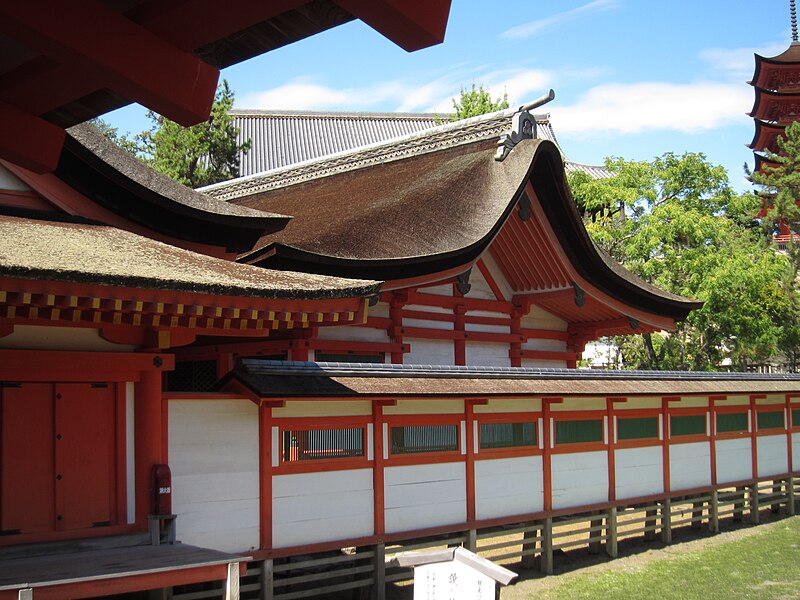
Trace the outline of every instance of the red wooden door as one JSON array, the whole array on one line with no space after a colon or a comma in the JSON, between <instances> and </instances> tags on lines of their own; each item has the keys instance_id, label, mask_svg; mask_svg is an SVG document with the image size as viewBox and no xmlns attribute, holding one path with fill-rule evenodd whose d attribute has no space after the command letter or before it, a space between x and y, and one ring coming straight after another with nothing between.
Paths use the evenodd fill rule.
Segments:
<instances>
[{"instance_id":1,"label":"red wooden door","mask_svg":"<svg viewBox=\"0 0 800 600\"><path fill-rule=\"evenodd\" d=\"M14 386L5 386L1 389L0 410L0 531L5 534L51 531L54 527L53 442L54 438L53 405L53 384L27 383Z\"/></svg>"},{"instance_id":2,"label":"red wooden door","mask_svg":"<svg viewBox=\"0 0 800 600\"><path fill-rule=\"evenodd\" d=\"M105 384L70 384L55 385L55 484L56 528L60 530L78 529L112 524L115 513L115 467L116 463L115 440L115 397L113 387Z\"/></svg>"}]
</instances>

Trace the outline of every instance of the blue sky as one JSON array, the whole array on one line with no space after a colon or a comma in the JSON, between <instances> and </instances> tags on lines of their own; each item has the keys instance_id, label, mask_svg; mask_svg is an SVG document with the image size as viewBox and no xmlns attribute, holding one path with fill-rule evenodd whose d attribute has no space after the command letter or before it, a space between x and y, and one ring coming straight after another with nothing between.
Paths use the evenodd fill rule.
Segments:
<instances>
[{"instance_id":1,"label":"blue sky","mask_svg":"<svg viewBox=\"0 0 800 600\"><path fill-rule=\"evenodd\" d=\"M446 38L442 45L408 54L358 20L227 69L222 73L236 92L236 108L372 111L448 111L461 88L475 83L490 88L496 97L506 92L512 105L531 101L553 87L557 98L546 107L564 152L573 161L599 165L609 155L648 160L665 152L704 152L712 162L726 166L737 189L748 189L741 167L745 161L752 165L752 153L745 145L751 141L754 131L752 119L746 116L753 106L753 90L747 83L754 71L753 52L772 57L786 49L791 41L788 0L563 0L557 3L532 0L453 0ZM148 127L143 108L129 107L104 117L123 132L136 132Z\"/></svg>"}]
</instances>

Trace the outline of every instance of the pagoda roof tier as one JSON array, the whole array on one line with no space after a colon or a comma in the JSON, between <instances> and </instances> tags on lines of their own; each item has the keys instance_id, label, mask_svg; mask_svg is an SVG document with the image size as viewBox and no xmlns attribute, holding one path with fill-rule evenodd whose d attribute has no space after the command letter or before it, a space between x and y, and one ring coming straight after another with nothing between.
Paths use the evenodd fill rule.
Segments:
<instances>
[{"instance_id":1,"label":"pagoda roof tier","mask_svg":"<svg viewBox=\"0 0 800 600\"><path fill-rule=\"evenodd\" d=\"M755 133L753 139L748 147L756 151L769 151L776 154L780 151L777 139L785 132L785 126L772 123L768 123L755 118Z\"/></svg>"},{"instance_id":2,"label":"pagoda roof tier","mask_svg":"<svg viewBox=\"0 0 800 600\"><path fill-rule=\"evenodd\" d=\"M756 94L755 102L749 116L764 121L787 125L796 120L800 120L800 90L792 93L788 92L775 92L755 88Z\"/></svg>"},{"instance_id":3,"label":"pagoda roof tier","mask_svg":"<svg viewBox=\"0 0 800 600\"><path fill-rule=\"evenodd\" d=\"M452 1L405 2L401 0L230 0L223 5L213 0L72 0L44 0L35 3L2 2L0 15L4 35L0 39L0 81L0 128L5 133L0 140L0 157L38 172L48 172L56 166L64 139L64 129L135 101L187 127L207 119L214 99L220 69L359 18L409 52L442 42Z\"/></svg>"},{"instance_id":4,"label":"pagoda roof tier","mask_svg":"<svg viewBox=\"0 0 800 600\"><path fill-rule=\"evenodd\" d=\"M755 54L756 63L754 75L751 85L764 90L779 91L795 91L800 90L800 43L795 42L784 52L777 56L769 58Z\"/></svg>"},{"instance_id":5,"label":"pagoda roof tier","mask_svg":"<svg viewBox=\"0 0 800 600\"><path fill-rule=\"evenodd\" d=\"M556 145L546 140L522 140L503 161L495 160L497 137L488 138L473 130L488 126L491 118L475 118L420 134L286 169L209 188L207 192L236 197L237 204L294 216L283 231L264 236L251 252L243 254L239 260L264 267L369 279L378 277L387 281L384 290L434 282L465 271L489 248L520 301L543 306L573 323L619 321L621 331L635 329L623 316L637 313L636 319L649 322L655 328L672 328L671 319L682 319L701 303L670 294L644 282L603 254L589 238L567 187L562 158Z\"/></svg>"},{"instance_id":6,"label":"pagoda roof tier","mask_svg":"<svg viewBox=\"0 0 800 600\"><path fill-rule=\"evenodd\" d=\"M778 162L771 160L766 156L757 152L754 152L755 162L754 170L758 172L764 172L764 167L770 167L775 168L781 166Z\"/></svg>"}]
</instances>

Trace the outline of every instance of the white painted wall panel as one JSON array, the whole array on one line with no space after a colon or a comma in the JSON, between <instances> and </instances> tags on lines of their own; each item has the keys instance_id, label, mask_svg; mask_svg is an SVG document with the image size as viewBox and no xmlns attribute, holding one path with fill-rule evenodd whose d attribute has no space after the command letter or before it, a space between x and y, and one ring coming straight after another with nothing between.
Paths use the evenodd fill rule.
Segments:
<instances>
[{"instance_id":1,"label":"white painted wall panel","mask_svg":"<svg viewBox=\"0 0 800 600\"><path fill-rule=\"evenodd\" d=\"M509 355L509 345L505 344L486 342L476 342L466 341L466 365L471 366L511 367Z\"/></svg>"},{"instance_id":2,"label":"white painted wall panel","mask_svg":"<svg viewBox=\"0 0 800 600\"><path fill-rule=\"evenodd\" d=\"M698 443L674 444L670 445L670 474L671 490L675 491L711 485L710 446L708 442L696 442Z\"/></svg>"},{"instance_id":3,"label":"white painted wall panel","mask_svg":"<svg viewBox=\"0 0 800 600\"><path fill-rule=\"evenodd\" d=\"M324 340L337 340L354 341L377 342L389 342L389 337L385 329L378 329L362 326L335 326L331 327L318 327L318 338Z\"/></svg>"},{"instance_id":4,"label":"white painted wall panel","mask_svg":"<svg viewBox=\"0 0 800 600\"><path fill-rule=\"evenodd\" d=\"M566 341L547 339L532 339L522 344L523 349L541 350L550 351L566 351Z\"/></svg>"},{"instance_id":5,"label":"white painted wall panel","mask_svg":"<svg viewBox=\"0 0 800 600\"><path fill-rule=\"evenodd\" d=\"M523 328L546 329L561 331L566 331L567 327L567 322L536 306L532 306L528 314L522 317L521 324Z\"/></svg>"},{"instance_id":6,"label":"white painted wall panel","mask_svg":"<svg viewBox=\"0 0 800 600\"><path fill-rule=\"evenodd\" d=\"M169 457L173 478L173 509L178 516L177 526L178 538L185 543L232 552L245 551L259 547L259 497L258 408L249 400L182 400L169 402Z\"/></svg>"},{"instance_id":7,"label":"white painted wall panel","mask_svg":"<svg viewBox=\"0 0 800 600\"><path fill-rule=\"evenodd\" d=\"M462 522L466 520L466 471L464 462L390 467L385 469L384 481L385 491L385 526L387 532L407 531Z\"/></svg>"},{"instance_id":8,"label":"white painted wall panel","mask_svg":"<svg viewBox=\"0 0 800 600\"><path fill-rule=\"evenodd\" d=\"M778 434L780 435L758 437L757 455L758 471L758 476L761 477L786 473L788 470L788 448L786 434Z\"/></svg>"},{"instance_id":9,"label":"white painted wall panel","mask_svg":"<svg viewBox=\"0 0 800 600\"><path fill-rule=\"evenodd\" d=\"M454 322L427 319L409 318L403 318L403 327L411 327L432 329L454 331Z\"/></svg>"},{"instance_id":10,"label":"white painted wall panel","mask_svg":"<svg viewBox=\"0 0 800 600\"><path fill-rule=\"evenodd\" d=\"M537 512L543 510L543 469L541 456L533 456L475 461L476 513L477 519L488 519Z\"/></svg>"},{"instance_id":11,"label":"white painted wall panel","mask_svg":"<svg viewBox=\"0 0 800 600\"><path fill-rule=\"evenodd\" d=\"M752 464L751 441L749 437L716 441L716 455L717 483L740 481L752 478Z\"/></svg>"},{"instance_id":12,"label":"white painted wall panel","mask_svg":"<svg viewBox=\"0 0 800 600\"><path fill-rule=\"evenodd\" d=\"M800 471L800 434L796 433L792 433L792 459L793 471L796 472Z\"/></svg>"},{"instance_id":13,"label":"white painted wall panel","mask_svg":"<svg viewBox=\"0 0 800 600\"><path fill-rule=\"evenodd\" d=\"M469 281L471 287L466 296L469 298L474 298L494 300L497 299L494 293L491 289L488 283L481 272L477 267L473 267Z\"/></svg>"},{"instance_id":14,"label":"white painted wall panel","mask_svg":"<svg viewBox=\"0 0 800 600\"><path fill-rule=\"evenodd\" d=\"M404 343L410 343L410 352L404 356L404 364L410 364L447 365L454 365L454 343L450 340L427 340L416 338L404 338Z\"/></svg>"},{"instance_id":15,"label":"white painted wall panel","mask_svg":"<svg viewBox=\"0 0 800 600\"><path fill-rule=\"evenodd\" d=\"M606 451L562 454L556 454L551 456L552 474L552 497L554 509L594 504L608 501L608 456Z\"/></svg>"},{"instance_id":16,"label":"white painted wall panel","mask_svg":"<svg viewBox=\"0 0 800 600\"><path fill-rule=\"evenodd\" d=\"M103 339L97 329L89 329L70 327L15 325L13 332L7 336L0 338L0 348L64 350L82 351L129 352L136 350L136 345L116 344Z\"/></svg>"},{"instance_id":17,"label":"white painted wall panel","mask_svg":"<svg viewBox=\"0 0 800 600\"><path fill-rule=\"evenodd\" d=\"M27 191L31 191L30 187L0 164L0 190Z\"/></svg>"},{"instance_id":18,"label":"white painted wall panel","mask_svg":"<svg viewBox=\"0 0 800 600\"><path fill-rule=\"evenodd\" d=\"M633 498L663 493L663 454L661 445L647 447L619 449L615 451L615 471L616 499Z\"/></svg>"},{"instance_id":19,"label":"white painted wall panel","mask_svg":"<svg viewBox=\"0 0 800 600\"><path fill-rule=\"evenodd\" d=\"M372 535L374 522L372 469L349 470L283 475L273 477L273 547L284 547Z\"/></svg>"}]
</instances>

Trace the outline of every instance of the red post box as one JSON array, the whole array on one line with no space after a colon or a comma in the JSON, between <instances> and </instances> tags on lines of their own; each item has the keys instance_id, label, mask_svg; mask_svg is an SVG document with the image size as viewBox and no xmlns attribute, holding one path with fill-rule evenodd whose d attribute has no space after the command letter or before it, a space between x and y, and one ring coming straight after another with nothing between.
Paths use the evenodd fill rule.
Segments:
<instances>
[{"instance_id":1,"label":"red post box","mask_svg":"<svg viewBox=\"0 0 800 600\"><path fill-rule=\"evenodd\" d=\"M154 495L153 502L153 515L168 515L172 514L172 507L171 503L172 495L172 487L171 472L169 466L165 464L158 464L153 466L152 474L153 480L153 491Z\"/></svg>"}]
</instances>

